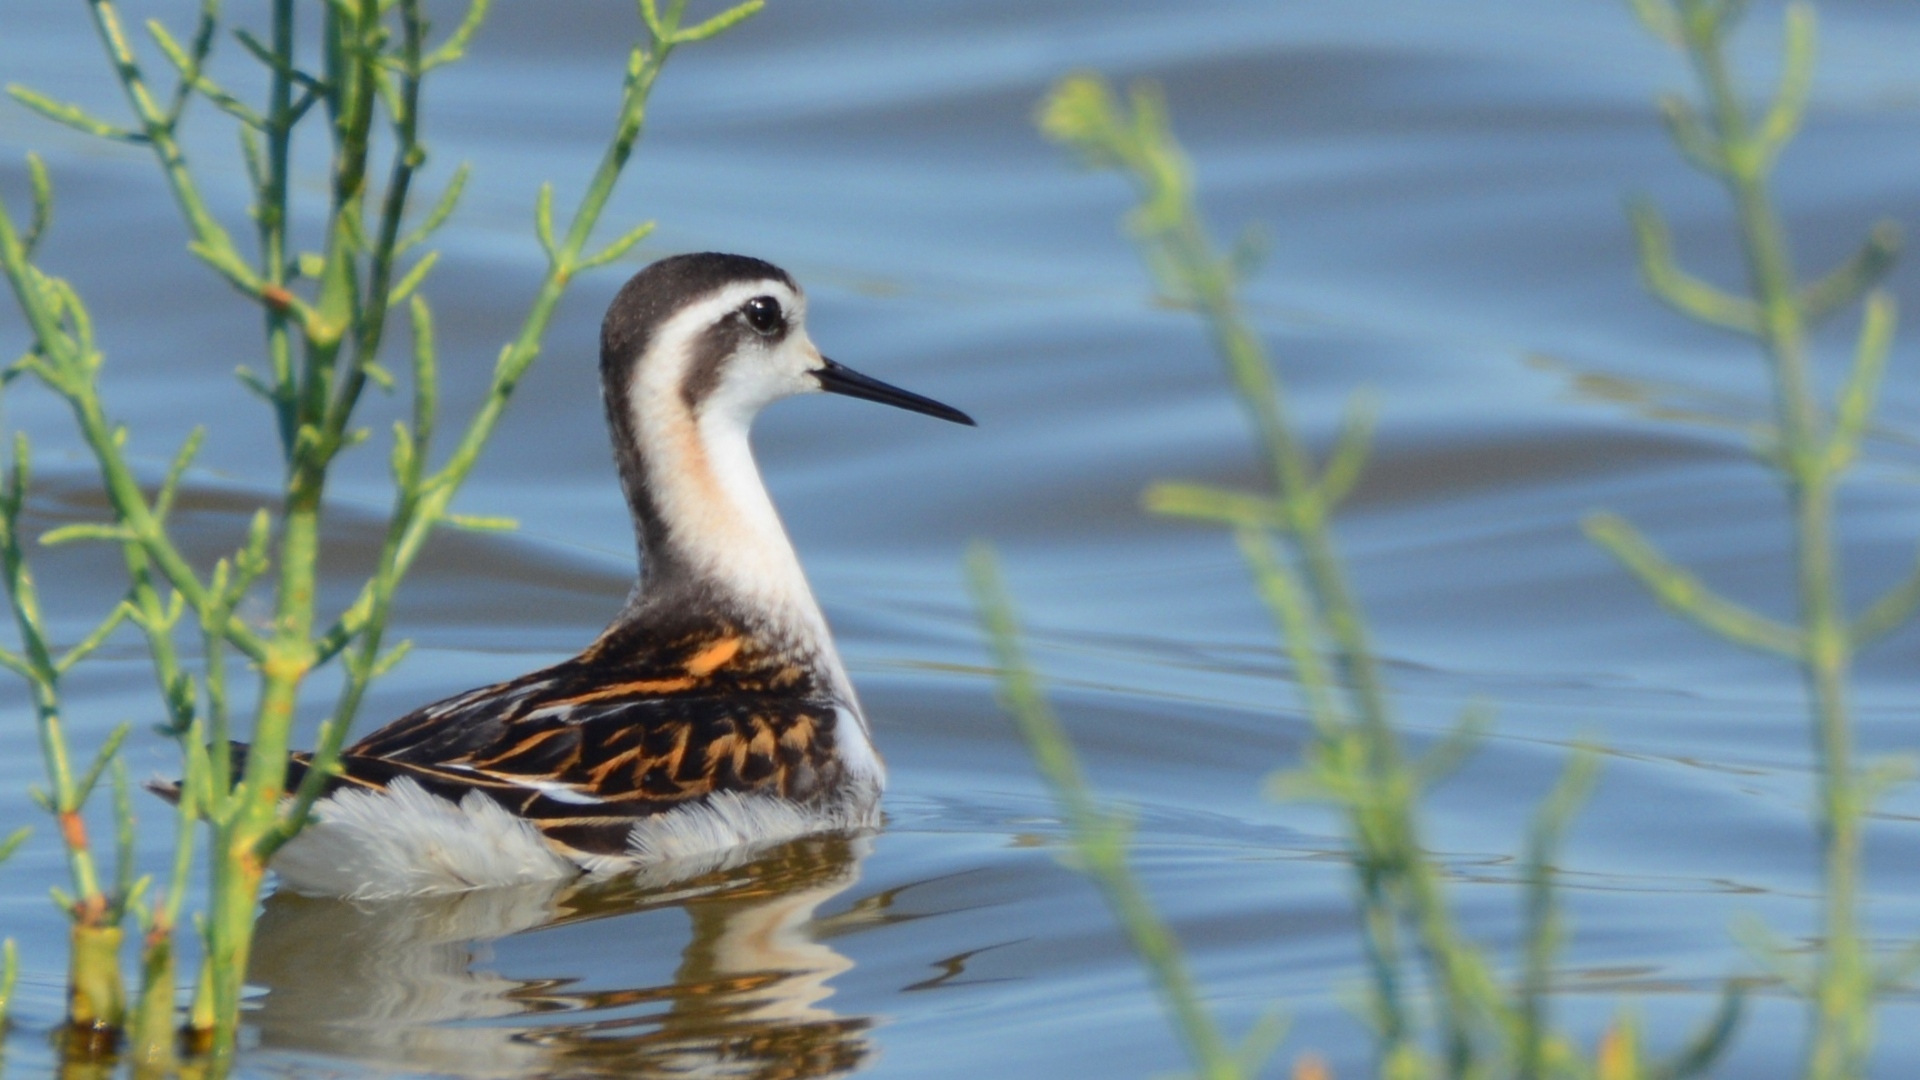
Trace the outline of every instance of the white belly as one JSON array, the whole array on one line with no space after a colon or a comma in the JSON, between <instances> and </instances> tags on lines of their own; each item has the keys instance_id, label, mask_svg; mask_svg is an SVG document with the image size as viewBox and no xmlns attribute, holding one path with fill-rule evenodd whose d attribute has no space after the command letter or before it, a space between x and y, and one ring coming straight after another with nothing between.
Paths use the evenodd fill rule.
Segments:
<instances>
[{"instance_id":1,"label":"white belly","mask_svg":"<svg viewBox=\"0 0 1920 1080\"><path fill-rule=\"evenodd\" d=\"M691 870L716 855L816 832L868 828L878 825L878 787L830 807L805 806L776 798L721 792L697 804L638 821L630 837L628 855L577 862L554 850L535 827L482 794L471 793L458 805L429 793L407 778L400 778L385 792L343 791L316 804L313 821L275 855L271 866L286 887L303 894L368 899L456 892L564 879L584 873L610 874L645 866L687 862Z\"/></svg>"}]
</instances>

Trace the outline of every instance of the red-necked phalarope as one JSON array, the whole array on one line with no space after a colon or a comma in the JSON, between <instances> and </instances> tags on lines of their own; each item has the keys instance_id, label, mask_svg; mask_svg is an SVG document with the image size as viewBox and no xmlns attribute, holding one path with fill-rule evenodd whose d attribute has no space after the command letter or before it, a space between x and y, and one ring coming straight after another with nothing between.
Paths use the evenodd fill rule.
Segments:
<instances>
[{"instance_id":1,"label":"red-necked phalarope","mask_svg":"<svg viewBox=\"0 0 1920 1080\"><path fill-rule=\"evenodd\" d=\"M805 331L806 297L786 272L757 258L694 253L660 260L638 273L616 295L602 325L601 378L614 451L640 550L640 576L619 616L583 653L558 665L424 707L351 745L312 823L278 853L272 865L287 886L305 893L365 897L456 891L609 871L821 831L874 825L885 774L852 686L751 454L748 427L763 406L790 395L826 391L877 401L968 425L973 420L955 409L854 372L822 356ZM288 783L297 783L309 758L295 754Z\"/></svg>"}]
</instances>

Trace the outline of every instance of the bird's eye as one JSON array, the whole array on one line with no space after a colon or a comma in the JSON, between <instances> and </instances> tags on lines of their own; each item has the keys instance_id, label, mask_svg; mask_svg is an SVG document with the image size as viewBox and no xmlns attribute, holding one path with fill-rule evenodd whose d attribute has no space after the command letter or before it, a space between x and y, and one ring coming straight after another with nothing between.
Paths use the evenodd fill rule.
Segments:
<instances>
[{"instance_id":1,"label":"bird's eye","mask_svg":"<svg viewBox=\"0 0 1920 1080\"><path fill-rule=\"evenodd\" d=\"M772 336L785 327L785 318L778 301L770 296L760 296L747 301L741 310L744 318L753 330L764 336Z\"/></svg>"}]
</instances>

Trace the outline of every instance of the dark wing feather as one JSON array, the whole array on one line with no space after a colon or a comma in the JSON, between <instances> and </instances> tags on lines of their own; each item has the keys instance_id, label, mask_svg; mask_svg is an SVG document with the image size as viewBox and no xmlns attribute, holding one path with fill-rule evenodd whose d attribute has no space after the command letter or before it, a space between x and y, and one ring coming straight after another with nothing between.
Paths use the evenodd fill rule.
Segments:
<instances>
[{"instance_id":1,"label":"dark wing feather","mask_svg":"<svg viewBox=\"0 0 1920 1080\"><path fill-rule=\"evenodd\" d=\"M554 843L590 854L621 854L635 820L694 803L716 792L761 793L806 803L832 788L837 778L835 701L802 658L759 644L729 626L681 635L644 651L608 649L606 639L580 657L538 672L429 705L379 730L348 749L330 789L382 789L404 776L430 792L455 801L478 791L536 825ZM309 756L297 753L291 762L290 785L304 773Z\"/></svg>"}]
</instances>

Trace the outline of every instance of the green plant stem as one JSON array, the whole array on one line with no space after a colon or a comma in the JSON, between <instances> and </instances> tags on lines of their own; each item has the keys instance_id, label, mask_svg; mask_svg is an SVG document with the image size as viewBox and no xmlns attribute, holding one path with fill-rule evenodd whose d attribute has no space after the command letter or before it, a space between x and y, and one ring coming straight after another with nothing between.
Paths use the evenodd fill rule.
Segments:
<instances>
[{"instance_id":1,"label":"green plant stem","mask_svg":"<svg viewBox=\"0 0 1920 1080\"><path fill-rule=\"evenodd\" d=\"M1388 913L1395 897L1407 904L1436 977L1448 988L1436 1000L1447 1035L1448 1057L1458 1075L1470 1058L1468 1019L1460 1013L1466 979L1449 916L1417 838L1410 786L1399 779L1403 768L1399 743L1362 614L1347 583L1313 465L1288 420L1285 394L1258 338L1239 309L1232 270L1213 253L1204 221L1187 187L1168 200L1178 210L1157 237L1163 288L1188 298L1203 319L1264 448L1267 471L1286 522L1286 535L1298 552L1310 598L1304 614L1282 616L1280 628L1290 650L1298 654L1304 647L1293 639L1300 630L1324 626L1326 634L1306 638L1305 650L1326 639L1352 703L1352 714L1336 708L1308 685L1308 703L1322 731L1337 731L1349 714L1357 717L1365 736L1359 743L1372 784L1371 806L1357 809L1356 830L1365 839L1359 846L1360 882L1379 997L1390 1003L1399 999L1397 978L1387 973L1397 964L1398 949ZM1400 1006L1390 1004L1376 1011L1384 1018L1384 1056L1393 1057L1410 1032Z\"/></svg>"},{"instance_id":2,"label":"green plant stem","mask_svg":"<svg viewBox=\"0 0 1920 1080\"><path fill-rule=\"evenodd\" d=\"M0 1026L4 1026L9 1020L18 976L18 952L16 942L10 937L0 944Z\"/></svg>"},{"instance_id":3,"label":"green plant stem","mask_svg":"<svg viewBox=\"0 0 1920 1080\"><path fill-rule=\"evenodd\" d=\"M8 656L8 665L26 678L33 697L40 746L51 791L47 805L58 820L73 888L75 923L97 924L106 920L109 910L81 811L85 794L76 783L64 726L59 673L43 628L35 583L27 566L20 534L20 523L30 468L25 435L15 435L13 465L0 498L0 565L23 653Z\"/></svg>"},{"instance_id":4,"label":"green plant stem","mask_svg":"<svg viewBox=\"0 0 1920 1080\"><path fill-rule=\"evenodd\" d=\"M399 249L399 233L416 170L425 157L418 136L418 105L423 76L422 55L426 26L419 0L402 0L399 4L404 43L398 59L401 86L394 105L393 129L395 146L371 253L362 313L356 318L352 360L323 425L322 438L330 444L342 439L371 369L376 362L387 322L395 259ZM364 172L365 134L362 130L356 150ZM365 91L370 111L373 92L370 85ZM368 16L377 22L377 12Z\"/></svg>"},{"instance_id":5,"label":"green plant stem","mask_svg":"<svg viewBox=\"0 0 1920 1080\"><path fill-rule=\"evenodd\" d=\"M1835 474L1827 450L1827 427L1811 381L1803 318L1788 244L1767 189L1768 155L1750 125L1724 60L1724 22L1693 10L1683 21L1690 53L1707 94L1726 162L1723 178L1735 201L1750 283L1761 309L1761 339L1770 357L1783 472L1792 517L1804 648L1801 666L1815 715L1814 748L1820 781L1819 831L1824 865L1824 944L1816 978L1807 1075L1814 1080L1834 1080L1861 1075L1871 1034L1861 993L1868 984L1856 920L1861 808L1857 805L1846 689L1851 663L1851 643L1840 603L1841 583L1832 537Z\"/></svg>"},{"instance_id":6,"label":"green plant stem","mask_svg":"<svg viewBox=\"0 0 1920 1080\"><path fill-rule=\"evenodd\" d=\"M164 934L148 934L144 939L141 954L141 995L127 1023L128 1051L138 1070L162 1067L171 1062L176 1039L175 1002L177 978L174 942L169 928Z\"/></svg>"},{"instance_id":7,"label":"green plant stem","mask_svg":"<svg viewBox=\"0 0 1920 1080\"><path fill-rule=\"evenodd\" d=\"M1316 465L1290 420L1284 386L1238 301L1239 262L1216 253L1195 197L1190 168L1172 132L1162 98L1152 87L1136 87L1127 110L1097 76L1064 79L1041 109L1043 131L1080 151L1091 164L1123 170L1140 192L1128 223L1163 294L1199 314L1257 437L1269 493L1251 495L1192 484L1159 483L1145 497L1150 509L1230 525L1293 662L1316 734L1303 770L1280 777L1276 791L1301 793L1332 803L1346 819L1371 981L1371 1012L1378 1035L1382 1076L1480 1077L1513 1063L1520 1039L1532 1030L1507 1000L1484 956L1461 934L1446 898L1442 873L1420 842L1419 797L1458 752L1451 740L1418 763L1407 759L1360 605L1348 582L1331 525L1332 508L1354 487L1365 458L1371 417L1359 395L1326 462ZM1430 978L1440 1060L1431 1062L1416 1039L1421 1025L1404 983L1405 956L1415 956Z\"/></svg>"},{"instance_id":8,"label":"green plant stem","mask_svg":"<svg viewBox=\"0 0 1920 1080\"><path fill-rule=\"evenodd\" d=\"M57 308L58 284L42 275L32 264L4 201L0 198L0 263L36 342L31 367L69 406L84 438L95 457L119 527L140 544L171 585L196 605L206 601L205 587L166 534L125 457L116 430L107 419L98 397L96 381L99 358L84 334L69 333ZM264 658L265 645L256 633L235 618L223 630L236 647L253 659Z\"/></svg>"},{"instance_id":9,"label":"green plant stem","mask_svg":"<svg viewBox=\"0 0 1920 1080\"><path fill-rule=\"evenodd\" d=\"M1748 645L1765 644L1797 660L1811 705L1813 746L1819 789L1817 821L1823 872L1822 942L1809 995L1810 1024L1805 1075L1813 1080L1845 1080L1865 1074L1871 1045L1873 977L1858 923L1858 884L1865 791L1854 765L1847 691L1855 647L1912 614L1911 584L1896 587L1850 628L1845 611L1834 525L1836 489L1867 425L1894 323L1890 300L1870 297L1854 368L1835 410L1828 410L1815 384L1806 325L1864 294L1891 265L1898 235L1882 226L1852 260L1803 290L1798 284L1787 238L1767 187L1773 161L1799 125L1813 68L1814 17L1809 4L1789 4L1786 20L1786 59L1777 95L1759 121L1749 117L1726 59L1726 43L1743 5L1706 0L1635 0L1641 18L1665 39L1685 51L1706 99L1706 123L1678 100L1665 105L1671 129L1690 160L1723 182L1735 207L1752 301L1728 298L1752 314L1731 325L1757 338L1766 354L1773 391L1776 439L1761 454L1782 480L1792 523L1799 626L1790 634L1774 630L1696 587L1697 599L1678 605L1698 619L1714 608L1719 618L1701 618L1713 630ZM1644 207L1640 214L1644 263L1665 261L1663 229ZM1649 584L1676 583L1674 572L1653 574ZM1681 309L1710 322L1710 313L1682 305Z\"/></svg>"},{"instance_id":10,"label":"green plant stem","mask_svg":"<svg viewBox=\"0 0 1920 1080\"><path fill-rule=\"evenodd\" d=\"M615 130L571 220L564 241L550 251L547 272L514 340L502 350L494 369L487 394L461 434L444 465L421 481L417 504L393 555L397 578L404 577L435 527L446 519L452 501L477 462L523 376L539 354L548 326L583 260L583 254L645 125L647 100L656 79L677 43L672 37L655 37L651 48L633 50ZM365 627L377 601L373 580L318 642L317 654L323 660L338 653Z\"/></svg>"},{"instance_id":11,"label":"green plant stem","mask_svg":"<svg viewBox=\"0 0 1920 1080\"><path fill-rule=\"evenodd\" d=\"M403 41L399 62L401 81L393 123L396 146L372 258L364 312L359 318L352 360L325 424L322 439L337 446L377 357L387 321L394 258L400 247L400 228L413 175L424 154L418 139L418 110L420 89L425 70L422 56L426 23L418 0L400 0ZM367 587L373 599L369 618L359 633L359 647L346 672L346 680L334 711L323 726L312 766L291 807L259 844L264 857L269 857L301 827L335 762L376 668L391 600L402 576L394 558L397 539L416 518L419 504L420 469L427 447L427 434L416 412L416 434L400 436L411 441L412 468L396 472L395 503L378 566ZM430 357L414 371L415 394L431 397L437 374ZM316 647L316 663L328 655Z\"/></svg>"},{"instance_id":12,"label":"green plant stem","mask_svg":"<svg viewBox=\"0 0 1920 1080\"><path fill-rule=\"evenodd\" d=\"M290 253L287 245L289 164L293 129L293 69L289 63L273 66L270 76L268 125L266 130L267 166L253 205L263 266L270 295L286 295ZM293 386L292 337L286 305L263 304L269 363L273 381L271 397L285 459L292 460L298 428ZM294 55L292 0L273 0L272 47L276 58Z\"/></svg>"},{"instance_id":13,"label":"green plant stem","mask_svg":"<svg viewBox=\"0 0 1920 1080\"><path fill-rule=\"evenodd\" d=\"M69 1053L87 1057L103 1056L114 1048L126 1014L125 988L119 966L124 930L119 924L108 925L76 921L71 927L69 939L68 1016Z\"/></svg>"},{"instance_id":14,"label":"green plant stem","mask_svg":"<svg viewBox=\"0 0 1920 1080\"><path fill-rule=\"evenodd\" d=\"M1198 1075L1206 1080L1235 1080L1244 1075L1241 1064L1204 1005L1178 943L1134 875L1128 855L1130 829L1117 814L1096 804L1069 739L1049 706L1024 651L1019 627L991 548L981 543L968 552L967 566L970 589L997 666L1003 699L1016 721L1068 827L1071 848L1080 868L1092 878L1154 980L1155 987Z\"/></svg>"},{"instance_id":15,"label":"green plant stem","mask_svg":"<svg viewBox=\"0 0 1920 1080\"><path fill-rule=\"evenodd\" d=\"M1577 750L1555 788L1533 817L1523 866L1526 889L1526 926L1522 935L1526 944L1519 992L1516 996L1516 1080L1545 1080L1547 1076L1552 1033L1548 1009L1552 960L1563 936L1554 883L1556 869L1551 862L1575 810L1584 802L1598 772L1599 758L1591 749Z\"/></svg>"},{"instance_id":16,"label":"green plant stem","mask_svg":"<svg viewBox=\"0 0 1920 1080\"><path fill-rule=\"evenodd\" d=\"M28 483L29 460L25 436L15 436L13 465L0 501L0 565L22 645L21 655L7 654L7 665L25 677L32 693L42 756L51 790L44 802L57 821L74 892L65 907L70 920L68 1027L78 1051L92 1056L110 1049L125 1012L125 993L118 964L125 889L112 897L104 890L83 817L84 804L99 774L117 748L117 740L107 746L84 780L75 780L64 727L58 667L47 644L33 579L26 565L20 534L20 519Z\"/></svg>"},{"instance_id":17,"label":"green plant stem","mask_svg":"<svg viewBox=\"0 0 1920 1080\"><path fill-rule=\"evenodd\" d=\"M259 891L269 857L299 829L334 765L369 684L405 647L382 652L394 593L481 454L575 275L616 259L647 233L643 225L588 255L589 242L645 125L647 97L674 48L710 37L760 9L752 0L691 28L681 28L687 0L639 4L650 44L632 51L613 135L560 243L551 236L549 191L542 193L540 231L550 268L517 335L501 354L485 397L442 465L428 469L437 375L426 305L415 295L414 422L396 437L394 510L377 568L354 603L318 636L317 583L326 486L332 462L363 435L350 427L368 380L390 381L378 361L392 304L415 291L436 256L428 252L403 273L397 260L443 222L465 177L462 168L425 224L402 236L417 171L426 160L419 127L423 76L461 55L489 5L475 0L454 35L429 53L424 0L333 0L318 18L321 77L298 70L294 0L273 0L267 45L241 30L236 37L269 71L264 111L257 112L220 88L203 68L219 29L221 0L202 0L198 29L186 48L156 23L152 35L180 74L171 94L155 94L111 0L87 0L96 31L135 120L125 131L17 88L22 101L76 127L150 147L185 222L190 251L264 311L268 379L241 374L273 407L286 469L277 514L257 514L243 549L202 578L168 535L166 517L195 443L189 444L157 494L148 496L125 454L125 435L101 404L97 375L102 363L85 308L67 283L40 272L30 257L51 211L44 169L34 163L35 213L24 238L0 203L0 261L35 341L21 364L67 402L99 469L115 520L64 531L120 543L130 582L128 601L105 624L58 660L33 636L26 656L0 658L35 685L55 810L70 841L76 926L118 930L131 903L142 913L146 973L137 1040L152 1052L171 1006L172 949L197 813L212 825L210 910L204 923L207 963L193 1013L215 1055L231 1055ZM111 633L123 618L142 627L185 765L173 887L157 909L138 907L126 859L109 894L86 846L77 810L119 744L117 734L84 779L76 779L59 726L57 675ZM250 264L208 208L178 138L178 122L198 95L239 121L253 192L259 264ZM291 240L293 133L315 105L322 105L333 153L323 251L296 257ZM295 710L310 672L345 650L346 679L299 791L283 790ZM244 776L231 775L226 650L230 646L255 663L260 679ZM198 617L206 651L203 712L172 635L188 608ZM271 622L262 629L244 623L236 609L272 570ZM76 939L75 987L94 981L103 938ZM16 609L33 612L31 580L18 562ZM387 154L382 188L372 158ZM384 116L392 138L376 137Z\"/></svg>"},{"instance_id":18,"label":"green plant stem","mask_svg":"<svg viewBox=\"0 0 1920 1080\"><path fill-rule=\"evenodd\" d=\"M1332 640L1337 663L1356 700L1360 718L1375 735L1370 745L1376 771L1384 775L1398 766L1398 739L1392 735L1392 714L1368 639L1363 615L1353 597L1331 536L1330 524L1309 457L1288 422L1284 392L1257 337L1240 312L1230 270L1212 254L1197 208L1191 208L1169 242L1183 271L1181 279L1193 289L1198 310L1211 331L1217 351L1225 357L1241 399L1252 415L1268 460L1270 478L1281 501Z\"/></svg>"},{"instance_id":19,"label":"green plant stem","mask_svg":"<svg viewBox=\"0 0 1920 1080\"><path fill-rule=\"evenodd\" d=\"M1393 895L1415 900L1420 921L1428 924L1435 915L1428 886L1406 889L1411 819L1388 797L1401 757L1361 614L1351 596L1306 453L1288 421L1285 392L1259 340L1239 310L1231 269L1213 254L1206 227L1189 191L1181 190L1178 217L1162 240L1169 257L1163 260L1163 285L1186 290L1206 326L1264 449L1266 470L1286 522L1286 535L1299 554L1307 582L1307 613L1279 621L1283 641L1292 652L1318 651L1320 642L1331 640L1334 660L1355 711L1351 714L1308 690L1308 704L1321 731L1337 732L1355 713L1367 736L1358 742L1374 787L1373 815L1358 807L1355 833L1365 838L1356 851L1365 924L1369 927L1378 995L1386 1002L1398 1001L1398 947L1391 914ZM1411 1032L1399 1005L1375 1009L1383 1021L1383 1055L1391 1059ZM1305 630L1311 635L1296 643L1293 635ZM1441 995L1439 1005L1448 1012L1449 996Z\"/></svg>"},{"instance_id":20,"label":"green plant stem","mask_svg":"<svg viewBox=\"0 0 1920 1080\"><path fill-rule=\"evenodd\" d=\"M229 235L206 206L176 137L177 118L161 107L152 93L125 32L117 7L111 0L88 0L90 13L129 104L136 117L143 140L151 147L172 192L192 231L195 243L206 250L201 257L210 259L238 287L258 299L262 285L239 258Z\"/></svg>"},{"instance_id":21,"label":"green plant stem","mask_svg":"<svg viewBox=\"0 0 1920 1080\"><path fill-rule=\"evenodd\" d=\"M141 543L154 565L194 606L207 601L207 590L156 517L121 446L119 431L106 417L92 371L53 388L66 397L83 436L98 463L107 494L119 523ZM265 659L267 644L252 628L235 618L226 627L227 636L238 649L256 661Z\"/></svg>"},{"instance_id":22,"label":"green plant stem","mask_svg":"<svg viewBox=\"0 0 1920 1080\"><path fill-rule=\"evenodd\" d=\"M374 118L376 66L384 59L369 40L379 23L379 0L364 0L355 7L329 6L324 19L330 108L334 132L333 179L326 248L312 316L301 325L304 347L294 411L296 425L282 509L272 634L260 665L261 689L252 729L251 752L228 813L214 821L214 866L208 947L213 957L216 1055L227 1056L233 1051L242 986L250 952L252 923L268 855L262 844L277 828L293 725L301 686L316 663L313 640L323 497L330 466L341 446L340 430L356 399L361 364L347 377L338 422L328 415L328 400L342 345L362 308L351 267L364 256L375 264L391 257L392 235L386 253L366 251L361 238L369 137ZM291 70L295 57L290 52L275 54L275 70ZM290 212L284 202L272 208L283 221ZM276 32L276 46L291 41Z\"/></svg>"}]
</instances>

